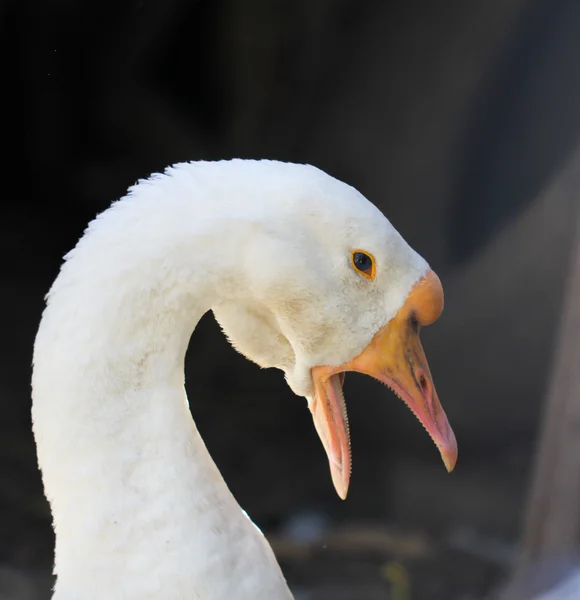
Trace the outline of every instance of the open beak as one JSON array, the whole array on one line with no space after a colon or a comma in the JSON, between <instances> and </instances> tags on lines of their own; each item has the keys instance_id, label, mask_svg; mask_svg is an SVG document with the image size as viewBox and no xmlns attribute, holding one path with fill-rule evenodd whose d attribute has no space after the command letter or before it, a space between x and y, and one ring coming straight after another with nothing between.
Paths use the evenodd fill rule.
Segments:
<instances>
[{"instance_id":1,"label":"open beak","mask_svg":"<svg viewBox=\"0 0 580 600\"><path fill-rule=\"evenodd\" d=\"M312 369L314 396L310 406L316 428L328 456L333 483L339 496L344 499L348 491L351 469L351 452L347 413L342 387L346 370L368 374L387 385L404 401L423 425L440 451L444 463L448 471L453 470L457 459L457 443L444 411L439 401L419 336L420 326L433 323L443 311L443 292L439 277L431 270L427 275L415 284L405 302L393 319L378 331L370 343L357 357L337 367L321 366Z\"/></svg>"}]
</instances>

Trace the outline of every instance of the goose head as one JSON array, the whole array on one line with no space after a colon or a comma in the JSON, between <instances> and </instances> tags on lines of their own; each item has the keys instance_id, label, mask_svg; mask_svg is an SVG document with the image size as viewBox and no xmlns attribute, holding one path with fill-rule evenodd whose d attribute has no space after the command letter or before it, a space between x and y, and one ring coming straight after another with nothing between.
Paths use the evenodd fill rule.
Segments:
<instances>
[{"instance_id":1,"label":"goose head","mask_svg":"<svg viewBox=\"0 0 580 600\"><path fill-rule=\"evenodd\" d=\"M270 216L253 221L251 215L237 258L238 290L212 308L215 316L233 346L245 356L262 367L280 368L294 393L307 399L314 423L327 455L333 482L339 497L346 498L351 472L351 452L347 413L342 387L345 373L351 371L364 373L387 385L404 401L425 428L438 448L447 469L452 470L458 457L456 441L436 392L419 336L421 328L434 322L443 310L443 290L440 280L427 264L404 240L383 214L356 190L311 167L300 166L300 188L289 191Z\"/></svg>"}]
</instances>

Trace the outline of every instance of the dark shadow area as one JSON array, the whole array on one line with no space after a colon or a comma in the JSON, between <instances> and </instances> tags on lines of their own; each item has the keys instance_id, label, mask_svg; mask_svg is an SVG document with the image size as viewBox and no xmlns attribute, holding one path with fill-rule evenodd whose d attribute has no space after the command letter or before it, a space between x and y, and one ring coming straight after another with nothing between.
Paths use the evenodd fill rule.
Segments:
<instances>
[{"instance_id":1,"label":"dark shadow area","mask_svg":"<svg viewBox=\"0 0 580 600\"><path fill-rule=\"evenodd\" d=\"M518 212L540 193L546 182L552 179L576 144L580 127L580 114L577 109L580 96L580 86L575 58L580 50L577 26L580 19L580 5L566 1L550 2L542 1L530 2L519 24L492 72L490 80L483 83L481 95L472 107L472 126L465 126L464 140L460 146L464 161L457 198L454 225L454 252L464 260L472 256L491 234L508 219L517 216Z\"/></svg>"}]
</instances>

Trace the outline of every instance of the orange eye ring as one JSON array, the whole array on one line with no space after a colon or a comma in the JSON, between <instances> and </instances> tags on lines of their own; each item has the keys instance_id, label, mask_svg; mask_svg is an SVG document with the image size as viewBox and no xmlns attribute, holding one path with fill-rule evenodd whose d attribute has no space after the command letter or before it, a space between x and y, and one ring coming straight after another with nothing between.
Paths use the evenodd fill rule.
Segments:
<instances>
[{"instance_id":1,"label":"orange eye ring","mask_svg":"<svg viewBox=\"0 0 580 600\"><path fill-rule=\"evenodd\" d=\"M355 271L370 280L374 280L376 273L376 268L374 256L366 251L356 249L351 252L351 263Z\"/></svg>"}]
</instances>

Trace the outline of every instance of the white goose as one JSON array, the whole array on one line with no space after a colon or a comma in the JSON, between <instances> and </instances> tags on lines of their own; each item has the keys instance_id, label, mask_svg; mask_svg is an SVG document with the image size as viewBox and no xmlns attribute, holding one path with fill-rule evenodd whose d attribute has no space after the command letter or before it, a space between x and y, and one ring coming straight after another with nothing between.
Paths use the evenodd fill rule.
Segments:
<instances>
[{"instance_id":1,"label":"white goose","mask_svg":"<svg viewBox=\"0 0 580 600\"><path fill-rule=\"evenodd\" d=\"M50 291L34 348L33 423L45 489L56 529L54 600L280 600L292 597L270 547L233 498L191 420L184 388L183 358L194 326L211 308L234 347L261 366L282 369L293 392L306 398L327 455L334 484L340 497L346 497L350 474L350 445L341 374L350 370L369 374L393 388L411 408L435 441L449 471L458 456L455 439L436 395L418 334L419 326L434 321L442 311L443 295L438 278L373 205L354 189L309 166L266 161L237 161L181 163L132 187L127 196L95 219L68 257Z\"/></svg>"}]
</instances>

